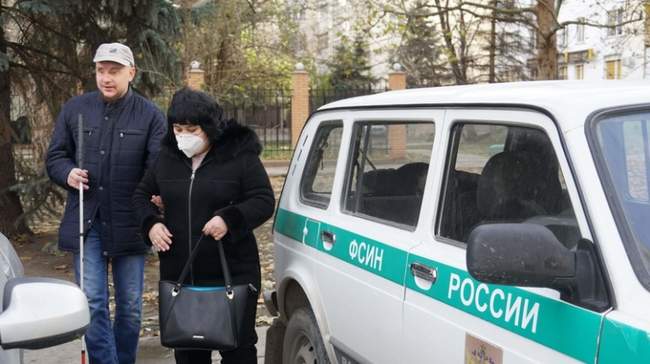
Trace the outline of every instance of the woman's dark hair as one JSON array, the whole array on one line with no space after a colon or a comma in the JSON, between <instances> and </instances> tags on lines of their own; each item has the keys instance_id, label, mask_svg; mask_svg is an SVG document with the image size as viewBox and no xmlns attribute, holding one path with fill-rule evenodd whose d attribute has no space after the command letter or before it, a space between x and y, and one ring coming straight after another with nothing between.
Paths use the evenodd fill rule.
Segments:
<instances>
[{"instance_id":1,"label":"woman's dark hair","mask_svg":"<svg viewBox=\"0 0 650 364\"><path fill-rule=\"evenodd\" d=\"M179 90L173 95L167 114L168 125L167 134L162 143L172 147L176 147L176 141L173 129L173 124L196 125L200 126L207 136L209 141L214 144L223 133L226 121L222 119L223 110L214 98L203 92L193 90L186 87Z\"/></svg>"}]
</instances>

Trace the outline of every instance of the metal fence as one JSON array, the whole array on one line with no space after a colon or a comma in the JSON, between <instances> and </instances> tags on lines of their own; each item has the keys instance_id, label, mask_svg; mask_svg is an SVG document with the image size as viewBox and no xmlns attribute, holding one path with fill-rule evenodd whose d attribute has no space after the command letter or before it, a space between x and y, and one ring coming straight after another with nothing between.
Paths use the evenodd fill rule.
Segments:
<instances>
[{"instance_id":1,"label":"metal fence","mask_svg":"<svg viewBox=\"0 0 650 364\"><path fill-rule=\"evenodd\" d=\"M328 103L347 98L381 93L389 90L385 88L356 88L350 89L346 88L344 89L314 89L310 90L310 111L313 112L323 105Z\"/></svg>"},{"instance_id":2,"label":"metal fence","mask_svg":"<svg viewBox=\"0 0 650 364\"><path fill-rule=\"evenodd\" d=\"M218 96L219 103L224 109L224 117L236 119L240 123L249 127L256 131L264 147L264 157L269 159L280 158L289 158L291 151L291 93L281 89L255 89L235 94Z\"/></svg>"}]
</instances>

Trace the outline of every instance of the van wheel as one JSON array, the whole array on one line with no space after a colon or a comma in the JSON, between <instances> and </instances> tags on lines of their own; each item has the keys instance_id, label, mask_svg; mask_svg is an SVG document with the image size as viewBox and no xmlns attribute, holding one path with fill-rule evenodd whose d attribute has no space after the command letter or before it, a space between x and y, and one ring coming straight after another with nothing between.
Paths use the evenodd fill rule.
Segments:
<instances>
[{"instance_id":1,"label":"van wheel","mask_svg":"<svg viewBox=\"0 0 650 364\"><path fill-rule=\"evenodd\" d=\"M320 334L314 315L310 309L302 307L295 310L291 316L287 326L283 343L283 364L329 364L323 341Z\"/></svg>"}]
</instances>

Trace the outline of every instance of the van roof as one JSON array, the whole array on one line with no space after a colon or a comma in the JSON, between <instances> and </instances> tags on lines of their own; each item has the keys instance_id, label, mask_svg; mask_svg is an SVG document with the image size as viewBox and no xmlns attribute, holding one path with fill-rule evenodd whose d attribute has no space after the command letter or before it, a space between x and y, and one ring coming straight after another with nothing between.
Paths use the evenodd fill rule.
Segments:
<instances>
[{"instance_id":1,"label":"van roof","mask_svg":"<svg viewBox=\"0 0 650 364\"><path fill-rule=\"evenodd\" d=\"M595 110L626 105L650 103L650 81L630 81L610 80L608 81L541 81L453 86L413 89L387 92L373 95L350 98L330 103L321 107L319 111L344 108L405 106L410 105L432 106L441 105L447 106L460 105L499 105L535 107L545 109L555 117L563 131L583 125L586 117Z\"/></svg>"}]
</instances>

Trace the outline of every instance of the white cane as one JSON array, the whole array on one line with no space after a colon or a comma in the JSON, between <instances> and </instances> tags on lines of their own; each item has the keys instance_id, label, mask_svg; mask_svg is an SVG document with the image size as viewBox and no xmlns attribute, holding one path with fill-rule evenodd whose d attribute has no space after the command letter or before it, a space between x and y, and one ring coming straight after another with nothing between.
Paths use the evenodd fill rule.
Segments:
<instances>
[{"instance_id":1,"label":"white cane","mask_svg":"<svg viewBox=\"0 0 650 364\"><path fill-rule=\"evenodd\" d=\"M80 277L80 287L85 295L84 286L84 219L83 196L83 182L79 181L79 243L80 259L79 263ZM77 155L78 168L83 170L83 119L82 114L78 114L78 132ZM86 354L85 335L82 335L81 340L81 364L85 364L86 360Z\"/></svg>"}]
</instances>

